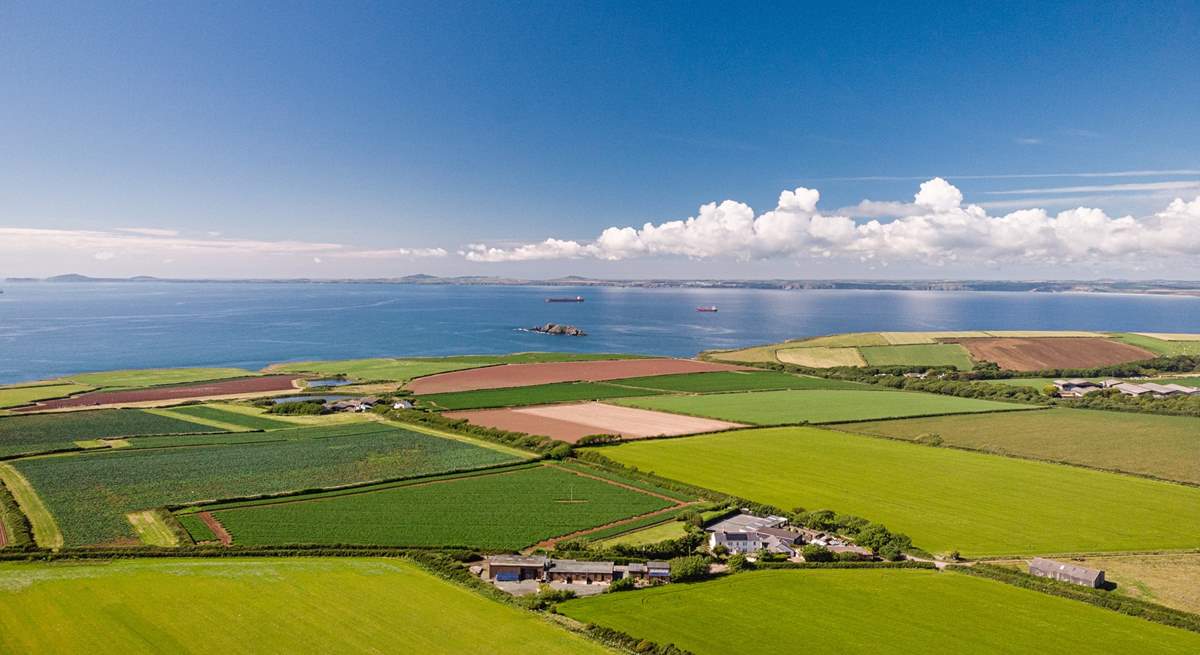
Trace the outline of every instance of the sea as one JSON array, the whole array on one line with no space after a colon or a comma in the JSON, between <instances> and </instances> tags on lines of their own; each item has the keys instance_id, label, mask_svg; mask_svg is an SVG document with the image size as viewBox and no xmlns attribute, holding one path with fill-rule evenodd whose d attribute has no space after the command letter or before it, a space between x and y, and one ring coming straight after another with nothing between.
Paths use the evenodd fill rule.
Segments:
<instances>
[{"instance_id":1,"label":"sea","mask_svg":"<svg viewBox=\"0 0 1200 655\"><path fill-rule=\"evenodd\" d=\"M1073 293L635 288L601 287L469 286L345 283L93 282L89 283L7 283L0 289L0 384L51 378L73 373L124 368L230 366L256 369L273 362L382 356L484 354L530 351L612 352L691 356L705 349L731 348L830 333L885 330L1064 329L1200 333L1200 297ZM577 325L588 333L582 337L543 335L526 329L549 322ZM546 298L580 295L581 303L546 303ZM714 305L719 312L700 313L695 308Z\"/></svg>"}]
</instances>

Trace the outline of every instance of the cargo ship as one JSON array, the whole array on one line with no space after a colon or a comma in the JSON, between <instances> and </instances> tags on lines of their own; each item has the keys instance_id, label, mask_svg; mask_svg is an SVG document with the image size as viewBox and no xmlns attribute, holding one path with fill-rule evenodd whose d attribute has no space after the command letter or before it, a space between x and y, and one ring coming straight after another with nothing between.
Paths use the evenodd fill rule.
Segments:
<instances>
[{"instance_id":1,"label":"cargo ship","mask_svg":"<svg viewBox=\"0 0 1200 655\"><path fill-rule=\"evenodd\" d=\"M544 302L551 303L573 303L584 302L584 298L581 296L575 296L573 297L556 297L546 298Z\"/></svg>"},{"instance_id":2,"label":"cargo ship","mask_svg":"<svg viewBox=\"0 0 1200 655\"><path fill-rule=\"evenodd\" d=\"M719 311L717 306L714 305L710 306L701 306L696 308L696 312L703 312L714 313Z\"/></svg>"}]
</instances>

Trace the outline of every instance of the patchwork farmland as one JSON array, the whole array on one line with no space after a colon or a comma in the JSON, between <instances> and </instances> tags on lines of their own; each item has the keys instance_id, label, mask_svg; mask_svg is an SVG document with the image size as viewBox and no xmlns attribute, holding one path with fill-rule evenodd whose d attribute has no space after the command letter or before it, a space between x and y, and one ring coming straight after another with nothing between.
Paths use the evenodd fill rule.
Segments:
<instances>
[{"instance_id":1,"label":"patchwork farmland","mask_svg":"<svg viewBox=\"0 0 1200 655\"><path fill-rule=\"evenodd\" d=\"M1151 646L1156 653L1191 653L1200 647L1200 635L1072 601L961 574L920 570L812 570L750 572L692 585L658 587L636 593L608 594L565 602L558 611L578 621L597 624L659 643L670 643L699 655L719 655L744 649L746 644L801 644L815 652L864 653L970 652L977 653L1046 652L1101 652L1140 651ZM945 609L953 607L953 618L947 618Z\"/></svg>"},{"instance_id":2,"label":"patchwork farmland","mask_svg":"<svg viewBox=\"0 0 1200 655\"><path fill-rule=\"evenodd\" d=\"M298 377L286 375L273 375L230 379L201 383L174 385L117 391L94 391L56 400L43 401L34 406L22 407L17 411L34 411L143 403L165 402L196 398L275 393L295 390Z\"/></svg>"},{"instance_id":3,"label":"patchwork farmland","mask_svg":"<svg viewBox=\"0 0 1200 655\"><path fill-rule=\"evenodd\" d=\"M412 381L406 387L416 394L427 394L580 381L601 381L657 375L741 370L740 367L695 360L645 358L641 359L515 364L507 364L427 376Z\"/></svg>"},{"instance_id":4,"label":"patchwork farmland","mask_svg":"<svg viewBox=\"0 0 1200 655\"><path fill-rule=\"evenodd\" d=\"M852 435L828 430L798 427L735 431L708 436L625 443L600 450L609 459L675 480L784 508L831 509L868 518L911 536L915 545L934 553L958 550L969 556L1200 548L1200 488L1078 468Z\"/></svg>"},{"instance_id":5,"label":"patchwork farmland","mask_svg":"<svg viewBox=\"0 0 1200 655\"><path fill-rule=\"evenodd\" d=\"M272 441L245 443L207 443L193 447L125 449L60 457L21 459L11 465L31 483L51 511L69 546L133 542L135 536L124 514L136 510L202 500L275 493L469 469L519 461L519 457L507 452L375 423L363 423L340 426L300 428L272 432Z\"/></svg>"},{"instance_id":6,"label":"patchwork farmland","mask_svg":"<svg viewBox=\"0 0 1200 655\"><path fill-rule=\"evenodd\" d=\"M678 500L550 465L536 465L428 480L413 481L284 500L243 503L205 507L232 534L235 544L250 545L305 543L343 543L430 547L458 546L516 550L553 537L558 537L678 505Z\"/></svg>"},{"instance_id":7,"label":"patchwork farmland","mask_svg":"<svg viewBox=\"0 0 1200 655\"><path fill-rule=\"evenodd\" d=\"M0 417L0 457L75 448L77 441L84 441L154 434L179 434L213 432L214 427L180 418L164 417L140 410L126 409L110 409L79 412Z\"/></svg>"}]
</instances>

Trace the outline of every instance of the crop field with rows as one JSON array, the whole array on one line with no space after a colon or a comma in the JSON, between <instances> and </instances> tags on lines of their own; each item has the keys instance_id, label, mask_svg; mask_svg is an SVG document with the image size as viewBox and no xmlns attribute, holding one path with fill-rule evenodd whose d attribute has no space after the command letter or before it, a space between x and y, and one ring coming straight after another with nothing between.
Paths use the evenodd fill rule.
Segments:
<instances>
[{"instance_id":1,"label":"crop field with rows","mask_svg":"<svg viewBox=\"0 0 1200 655\"><path fill-rule=\"evenodd\" d=\"M418 481L376 490L365 489L303 501L263 503L212 512L234 537L234 544L251 545L307 543L330 544L346 543L409 546L461 546L504 549L517 549L547 539L672 506L672 502L644 493L574 474L554 466L537 465L498 472L491 472L431 481Z\"/></svg>"},{"instance_id":2,"label":"crop field with rows","mask_svg":"<svg viewBox=\"0 0 1200 655\"><path fill-rule=\"evenodd\" d=\"M286 440L257 443L145 449L130 448L58 457L17 460L11 464L27 478L56 519L68 546L115 542L132 539L134 534L124 514L131 511L199 500L281 492L468 469L519 461L514 455L458 441L373 423L280 430L270 434Z\"/></svg>"},{"instance_id":3,"label":"crop field with rows","mask_svg":"<svg viewBox=\"0 0 1200 655\"><path fill-rule=\"evenodd\" d=\"M99 410L0 417L0 456L42 452L56 449L73 447L75 441L143 435L202 433L215 431L212 427L132 409L107 409Z\"/></svg>"}]
</instances>

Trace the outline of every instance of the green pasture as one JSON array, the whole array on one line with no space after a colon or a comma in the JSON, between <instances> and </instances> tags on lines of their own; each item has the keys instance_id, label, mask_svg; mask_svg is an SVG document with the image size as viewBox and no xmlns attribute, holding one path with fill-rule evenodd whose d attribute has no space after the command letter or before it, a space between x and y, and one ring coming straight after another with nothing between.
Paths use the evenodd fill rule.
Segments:
<instances>
[{"instance_id":1,"label":"green pasture","mask_svg":"<svg viewBox=\"0 0 1200 655\"><path fill-rule=\"evenodd\" d=\"M457 410L504 407L509 407L638 396L655 395L663 392L650 389L627 388L598 382L569 382L526 386L421 395L419 403L440 409Z\"/></svg>"},{"instance_id":2,"label":"green pasture","mask_svg":"<svg viewBox=\"0 0 1200 655\"><path fill-rule=\"evenodd\" d=\"M974 364L965 348L957 344L914 344L912 345L896 345L861 347L859 351L869 366L926 366L931 367L952 366L960 370L970 370Z\"/></svg>"},{"instance_id":3,"label":"green pasture","mask_svg":"<svg viewBox=\"0 0 1200 655\"><path fill-rule=\"evenodd\" d=\"M671 502L549 466L534 466L375 489L365 489L350 493L333 493L317 499L252 505L213 512L240 545L258 545L303 543L417 546L460 546L516 550L550 537L560 536L671 506Z\"/></svg>"},{"instance_id":4,"label":"green pasture","mask_svg":"<svg viewBox=\"0 0 1200 655\"><path fill-rule=\"evenodd\" d=\"M815 428L793 427L736 431L698 437L631 442L605 448L600 452L613 460L672 479L784 508L829 509L881 522L893 530L911 535L914 545L934 553L958 550L968 556L1200 548L1200 488L1093 470L952 449L930 447Z\"/></svg>"},{"instance_id":5,"label":"green pasture","mask_svg":"<svg viewBox=\"0 0 1200 655\"><path fill-rule=\"evenodd\" d=\"M503 655L533 653L603 653L610 652L529 612L485 598L478 593L440 579L403 560L356 558L255 559L205 560L126 560L98 563L36 563L0 564L0 652L32 655L74 653L125 655L132 653L284 653L295 654L348 653L418 653L427 654L492 653Z\"/></svg>"},{"instance_id":6,"label":"green pasture","mask_svg":"<svg viewBox=\"0 0 1200 655\"><path fill-rule=\"evenodd\" d=\"M1189 355L1200 355L1200 341L1171 341L1130 333L1117 333L1110 336L1116 340L1135 346L1140 347L1162 356Z\"/></svg>"},{"instance_id":7,"label":"green pasture","mask_svg":"<svg viewBox=\"0 0 1200 655\"><path fill-rule=\"evenodd\" d=\"M67 382L58 382L54 383L46 383L0 387L0 409L31 404L38 401L61 398L93 389L92 386Z\"/></svg>"},{"instance_id":8,"label":"green pasture","mask_svg":"<svg viewBox=\"0 0 1200 655\"><path fill-rule=\"evenodd\" d=\"M297 362L275 365L271 367L275 372L312 373L325 376L341 376L360 381L374 381L379 380L405 382L413 378L439 373L478 367L486 364L470 361L412 360L388 358L368 358L360 359Z\"/></svg>"},{"instance_id":9,"label":"green pasture","mask_svg":"<svg viewBox=\"0 0 1200 655\"><path fill-rule=\"evenodd\" d=\"M653 544L668 540L682 537L687 534L685 522L676 520L672 520L636 530L598 541L593 542L596 546L606 547L618 545L636 546Z\"/></svg>"},{"instance_id":10,"label":"green pasture","mask_svg":"<svg viewBox=\"0 0 1200 655\"><path fill-rule=\"evenodd\" d=\"M1064 462L1200 484L1200 418L1117 412L1056 408L1045 411L928 417L845 425L844 429L857 433L913 440L938 436L945 444L1000 454Z\"/></svg>"},{"instance_id":11,"label":"green pasture","mask_svg":"<svg viewBox=\"0 0 1200 655\"><path fill-rule=\"evenodd\" d=\"M157 434L180 434L210 432L215 429L210 426L133 409L103 409L72 412L61 412L0 417L0 456L33 453L75 447L75 441Z\"/></svg>"},{"instance_id":12,"label":"green pasture","mask_svg":"<svg viewBox=\"0 0 1200 655\"><path fill-rule=\"evenodd\" d=\"M55 517L69 547L114 542L135 537L124 514L132 511L202 500L282 492L477 468L516 461L520 458L492 449L376 423L362 423L325 427L298 428L254 435L278 440L254 443L213 443L191 447L128 448L12 461L10 465L26 477ZM227 439L244 439L250 435L221 435Z\"/></svg>"},{"instance_id":13,"label":"green pasture","mask_svg":"<svg viewBox=\"0 0 1200 655\"><path fill-rule=\"evenodd\" d=\"M1122 652L1193 653L1200 649L1200 634L1158 624L1083 603L957 573L922 570L834 569L750 572L696 584L662 586L641 591L594 596L562 603L558 611L576 620L608 627L663 644L670 643L699 655L723 655L747 650L747 645L801 645L805 652L875 655L891 653L1118 653Z\"/></svg>"},{"instance_id":14,"label":"green pasture","mask_svg":"<svg viewBox=\"0 0 1200 655\"><path fill-rule=\"evenodd\" d=\"M70 381L107 390L136 388L210 381L231 378L254 376L258 373L238 368L167 368L163 369L141 369L110 371L76 374L69 376Z\"/></svg>"},{"instance_id":15,"label":"green pasture","mask_svg":"<svg viewBox=\"0 0 1200 655\"><path fill-rule=\"evenodd\" d=\"M296 425L262 416L249 415L245 413L229 411L212 405L189 405L169 408L168 412L172 414L230 425L250 430L268 430L292 428Z\"/></svg>"},{"instance_id":16,"label":"green pasture","mask_svg":"<svg viewBox=\"0 0 1200 655\"><path fill-rule=\"evenodd\" d=\"M476 365L500 364L547 363L561 362L594 361L655 358L655 356L647 355L612 353L535 352L516 353L492 355L471 355L451 356L439 358L418 358L424 361L470 362Z\"/></svg>"},{"instance_id":17,"label":"green pasture","mask_svg":"<svg viewBox=\"0 0 1200 655\"><path fill-rule=\"evenodd\" d=\"M799 389L865 389L866 385L852 382L797 375L773 371L751 372L719 371L713 372L652 376L616 380L611 383L625 387L635 387L672 392L695 393Z\"/></svg>"},{"instance_id":18,"label":"green pasture","mask_svg":"<svg viewBox=\"0 0 1200 655\"><path fill-rule=\"evenodd\" d=\"M1029 410L1031 406L950 396L909 392L874 390L787 390L688 396L659 396L615 400L611 403L758 425L789 424L804 422L817 423L866 420L910 416L1012 410Z\"/></svg>"}]
</instances>

